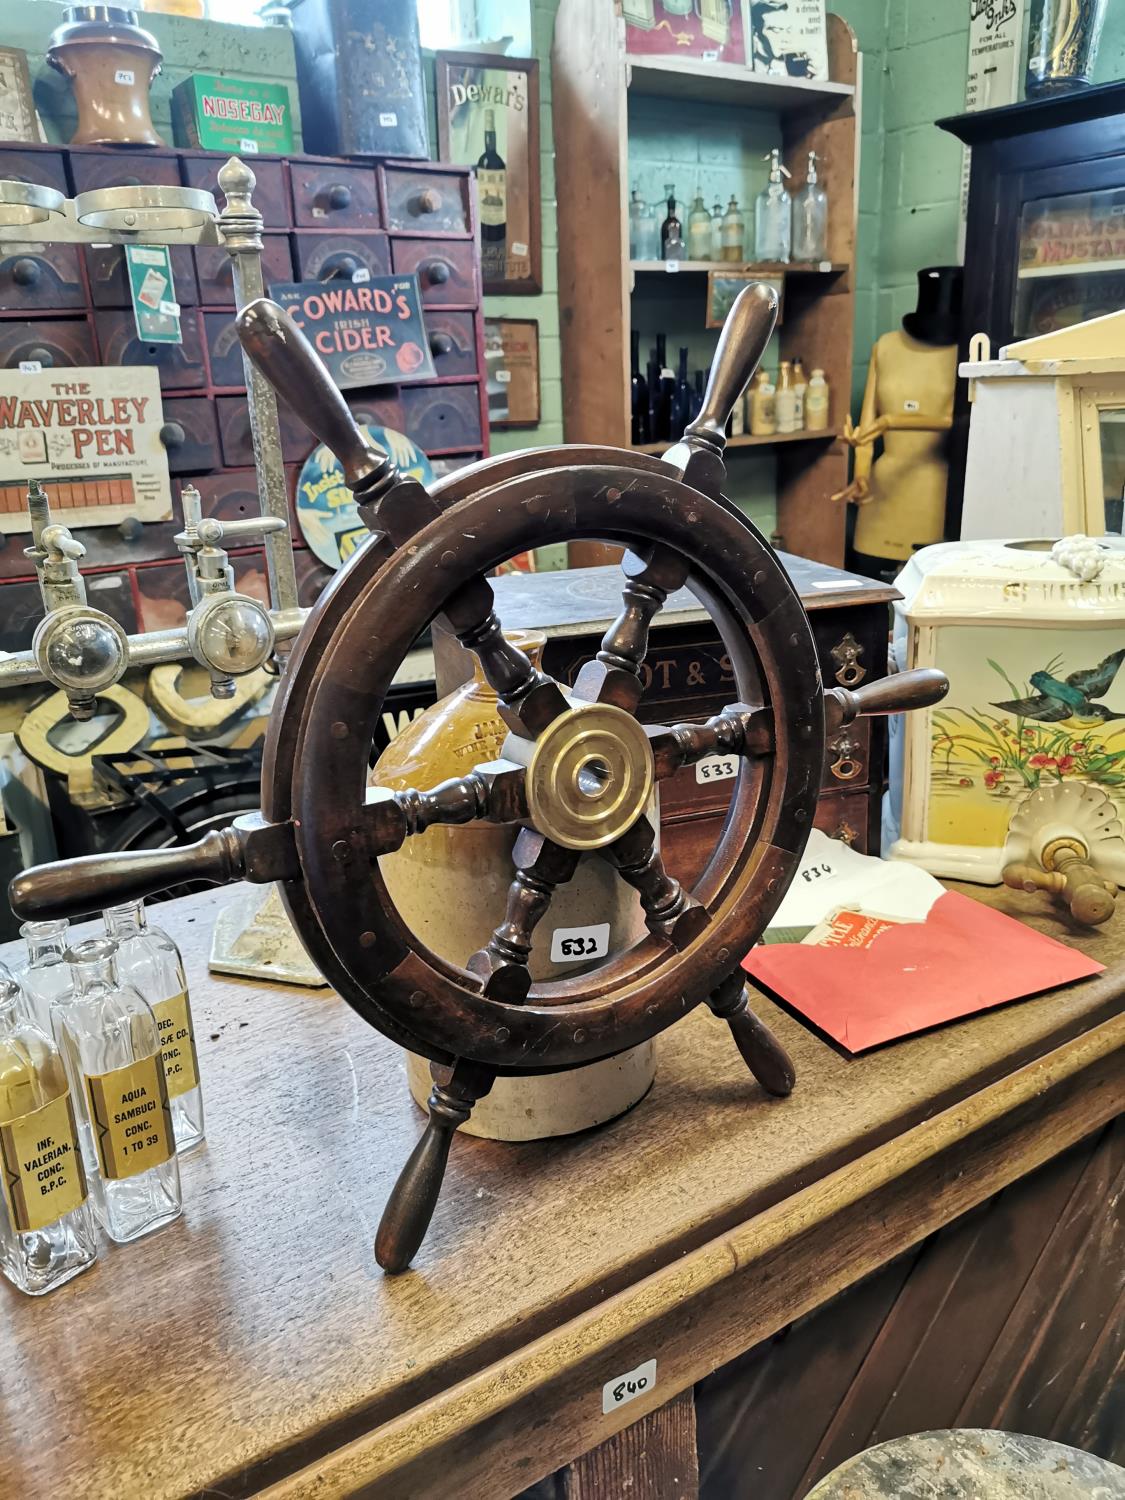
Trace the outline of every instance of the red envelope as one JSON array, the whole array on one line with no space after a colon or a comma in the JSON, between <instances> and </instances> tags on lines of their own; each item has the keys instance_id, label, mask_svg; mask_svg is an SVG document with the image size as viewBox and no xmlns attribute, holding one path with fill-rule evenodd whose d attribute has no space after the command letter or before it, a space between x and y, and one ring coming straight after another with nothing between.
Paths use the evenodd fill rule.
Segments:
<instances>
[{"instance_id":1,"label":"red envelope","mask_svg":"<svg viewBox=\"0 0 1125 1500\"><path fill-rule=\"evenodd\" d=\"M853 1054L912 1033L1099 973L1105 967L1075 950L961 893L948 891L938 898L924 921L889 925L865 949L786 944L755 947L743 961L743 969Z\"/></svg>"}]
</instances>

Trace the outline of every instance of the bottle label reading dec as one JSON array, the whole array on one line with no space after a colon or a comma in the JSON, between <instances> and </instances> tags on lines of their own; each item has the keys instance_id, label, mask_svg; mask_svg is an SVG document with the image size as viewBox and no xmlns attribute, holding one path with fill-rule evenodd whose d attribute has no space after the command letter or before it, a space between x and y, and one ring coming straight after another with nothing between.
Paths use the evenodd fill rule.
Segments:
<instances>
[{"instance_id":1,"label":"bottle label reading dec","mask_svg":"<svg viewBox=\"0 0 1125 1500\"><path fill-rule=\"evenodd\" d=\"M0 1182L14 1230L24 1233L42 1230L78 1207L86 1200L87 1189L69 1090L39 1109L0 1126Z\"/></svg>"},{"instance_id":2,"label":"bottle label reading dec","mask_svg":"<svg viewBox=\"0 0 1125 1500\"><path fill-rule=\"evenodd\" d=\"M162 1056L158 1051L125 1067L101 1075L85 1075L85 1086L101 1170L105 1179L116 1180L128 1178L167 1162L174 1153L174 1140Z\"/></svg>"},{"instance_id":3,"label":"bottle label reading dec","mask_svg":"<svg viewBox=\"0 0 1125 1500\"><path fill-rule=\"evenodd\" d=\"M196 1088L199 1083L198 1061L187 990L153 1005L153 1010L157 1023L168 1096L176 1098Z\"/></svg>"}]
</instances>

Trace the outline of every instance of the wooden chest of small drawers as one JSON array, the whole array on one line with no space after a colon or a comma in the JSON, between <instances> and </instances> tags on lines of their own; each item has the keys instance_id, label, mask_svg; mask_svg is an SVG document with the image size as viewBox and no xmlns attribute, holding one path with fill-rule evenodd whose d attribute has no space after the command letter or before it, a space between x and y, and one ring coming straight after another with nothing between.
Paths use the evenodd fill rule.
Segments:
<instances>
[{"instance_id":1,"label":"wooden chest of small drawers","mask_svg":"<svg viewBox=\"0 0 1125 1500\"><path fill-rule=\"evenodd\" d=\"M499 615L506 629L542 629L547 636L542 669L561 682L572 683L581 665L595 656L603 633L620 609L621 573L614 566L529 575L508 575L492 581ZM889 604L901 596L893 589L835 568L782 553L781 557L809 615L825 686L856 686L887 675ZM646 687L640 705L640 719L653 724L703 720L718 712L735 697L731 667L713 622L687 589L672 595L653 623L645 666ZM863 852L878 853L886 742L884 720L869 718L840 731L828 745L816 826ZM667 867L685 883L693 884L712 854L730 800L732 782L698 780L695 767L686 767L661 786L661 840ZM466 678L467 657L454 640L435 626L436 693L441 696Z\"/></svg>"},{"instance_id":2,"label":"wooden chest of small drawers","mask_svg":"<svg viewBox=\"0 0 1125 1500\"><path fill-rule=\"evenodd\" d=\"M176 297L182 309L182 345L149 345L136 335L123 250L116 246L45 247L0 245L0 369L35 360L46 369L102 364L149 365L158 371L163 395L164 437L172 477L173 517L164 524L86 528L76 534L88 549L83 571L102 570L115 583L96 590L97 602L130 630L161 628L182 619L186 588L174 577L183 570L172 539L182 525L178 490L189 481L203 492L205 511L233 515L256 514L253 462L229 258L222 248L175 247L171 252ZM488 453L488 437L475 194L470 170L425 162L253 157L254 201L264 219L263 271L267 284L417 271L436 374L434 381L346 392L349 405L362 419L404 431L427 453L439 474ZM164 149L125 152L0 144L0 177L45 184L69 195L89 189L144 183L204 187L223 205L216 178L226 154ZM41 612L32 568L23 554L26 537L0 535L0 650L26 649ZM297 416L280 405L281 441L293 496L300 465L316 443ZM331 575L304 547L293 517L302 602L311 604ZM235 564L246 588L264 594L265 567L261 549L248 548Z\"/></svg>"}]
</instances>

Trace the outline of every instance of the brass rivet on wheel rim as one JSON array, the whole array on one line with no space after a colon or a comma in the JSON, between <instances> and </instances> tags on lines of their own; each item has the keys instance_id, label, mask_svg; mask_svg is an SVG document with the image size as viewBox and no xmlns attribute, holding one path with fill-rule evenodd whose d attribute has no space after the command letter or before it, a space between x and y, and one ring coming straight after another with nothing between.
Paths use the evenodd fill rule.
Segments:
<instances>
[{"instance_id":1,"label":"brass rivet on wheel rim","mask_svg":"<svg viewBox=\"0 0 1125 1500\"><path fill-rule=\"evenodd\" d=\"M652 791L654 776L653 754L643 727L625 710L604 703L577 706L553 721L537 740L527 773L527 792L531 821L540 832L567 848L588 850L605 847L628 830L644 810Z\"/></svg>"}]
</instances>

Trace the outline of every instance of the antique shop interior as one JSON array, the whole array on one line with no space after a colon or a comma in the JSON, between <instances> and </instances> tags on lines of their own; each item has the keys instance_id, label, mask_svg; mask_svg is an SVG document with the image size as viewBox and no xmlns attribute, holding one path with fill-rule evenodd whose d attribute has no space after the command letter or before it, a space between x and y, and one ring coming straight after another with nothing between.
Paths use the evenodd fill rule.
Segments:
<instances>
[{"instance_id":1,"label":"antique shop interior","mask_svg":"<svg viewBox=\"0 0 1125 1500\"><path fill-rule=\"evenodd\" d=\"M237 1500L1125 1500L1125 630L1125 4L1120 0L154 0L141 6L0 0L0 1347L0 1500Z\"/></svg>"}]
</instances>

